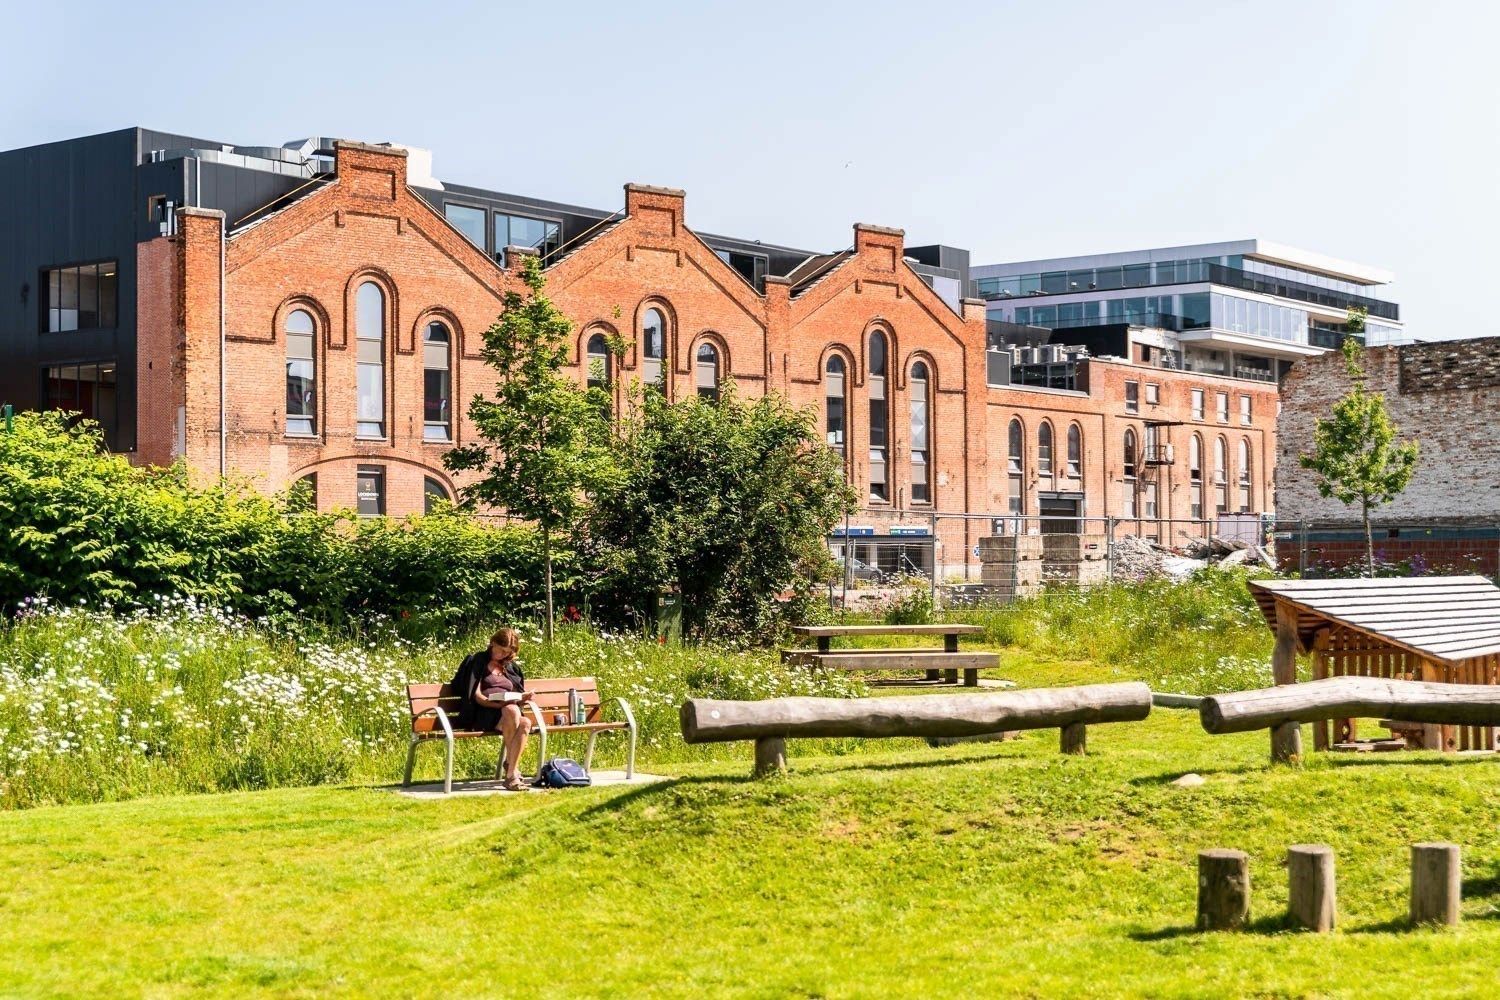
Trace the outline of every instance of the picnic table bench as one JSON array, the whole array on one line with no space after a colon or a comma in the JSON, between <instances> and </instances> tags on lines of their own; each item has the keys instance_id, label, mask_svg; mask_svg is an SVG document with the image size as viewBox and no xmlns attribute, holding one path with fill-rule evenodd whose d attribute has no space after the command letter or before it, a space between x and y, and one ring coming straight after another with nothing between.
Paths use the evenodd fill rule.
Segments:
<instances>
[{"instance_id":1,"label":"picnic table bench","mask_svg":"<svg viewBox=\"0 0 1500 1000\"><path fill-rule=\"evenodd\" d=\"M784 662L819 668L852 671L889 671L922 670L927 681L943 680L956 685L959 671L963 672L965 686L978 687L978 671L998 666L998 655L992 652L960 652L959 636L981 634L982 626L963 624L873 625L797 626L791 630L795 635L816 640L817 649L784 649L781 654ZM921 647L832 649L832 640L839 637L890 636L895 635L942 636L945 644L941 650Z\"/></svg>"},{"instance_id":2,"label":"picnic table bench","mask_svg":"<svg viewBox=\"0 0 1500 1000\"><path fill-rule=\"evenodd\" d=\"M546 759L549 733L587 733L589 737L583 764L585 772L590 770L597 737L603 732L628 731L629 737L626 778L633 777L637 744L637 728L630 705L622 698L609 699L619 707L623 720L603 719L603 701L594 677L534 678L526 680L525 690L534 696L524 707L534 719L534 735L538 740L538 775ZM411 731L403 787L411 784L417 748L421 743L442 738L446 744L444 791L451 794L454 748L458 739L500 738L500 731L458 730L454 726L461 699L459 693L447 683L408 684L407 691L411 717ZM569 690L576 691L586 710L584 723L548 721L567 713ZM505 763L503 748L495 770L496 779L502 777Z\"/></svg>"}]
</instances>

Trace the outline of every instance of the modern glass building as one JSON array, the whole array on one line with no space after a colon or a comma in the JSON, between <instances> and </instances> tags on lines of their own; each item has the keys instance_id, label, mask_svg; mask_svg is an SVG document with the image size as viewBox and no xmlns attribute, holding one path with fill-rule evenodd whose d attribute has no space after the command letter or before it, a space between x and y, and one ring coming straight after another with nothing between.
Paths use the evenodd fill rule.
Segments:
<instances>
[{"instance_id":1,"label":"modern glass building","mask_svg":"<svg viewBox=\"0 0 1500 1000\"><path fill-rule=\"evenodd\" d=\"M1131 359L1220 375L1273 380L1298 358L1317 355L1340 344L1352 309L1363 307L1367 312L1365 341L1372 346L1412 342L1401 321L1399 305L1378 295L1393 276L1388 271L1259 240L1240 241L977 266L971 269L974 294L989 301L989 319L1055 330L1118 326L1138 329L1130 338Z\"/></svg>"}]
</instances>

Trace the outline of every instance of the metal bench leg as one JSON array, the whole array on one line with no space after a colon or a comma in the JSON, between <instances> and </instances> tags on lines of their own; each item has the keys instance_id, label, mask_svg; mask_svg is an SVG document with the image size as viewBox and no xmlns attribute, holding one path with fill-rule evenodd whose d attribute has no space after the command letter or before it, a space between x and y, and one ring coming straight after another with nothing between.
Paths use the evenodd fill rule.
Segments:
<instances>
[{"instance_id":1,"label":"metal bench leg","mask_svg":"<svg viewBox=\"0 0 1500 1000\"><path fill-rule=\"evenodd\" d=\"M409 746L402 785L405 787L409 787L412 781L414 770L415 757L416 751L419 741L415 739L409 740Z\"/></svg>"},{"instance_id":2,"label":"metal bench leg","mask_svg":"<svg viewBox=\"0 0 1500 1000\"><path fill-rule=\"evenodd\" d=\"M445 794L451 794L452 790L453 770L453 764L455 749L455 743L451 733L445 734L446 750L444 789Z\"/></svg>"},{"instance_id":3,"label":"metal bench leg","mask_svg":"<svg viewBox=\"0 0 1500 1000\"><path fill-rule=\"evenodd\" d=\"M590 732L586 748L585 759L583 766L586 773L591 774L592 768L592 760L599 731L595 730Z\"/></svg>"},{"instance_id":4,"label":"metal bench leg","mask_svg":"<svg viewBox=\"0 0 1500 1000\"><path fill-rule=\"evenodd\" d=\"M629 737L629 749L628 753L626 775L627 781L633 779L635 766L637 743L637 731L633 719L628 729Z\"/></svg>"},{"instance_id":5,"label":"metal bench leg","mask_svg":"<svg viewBox=\"0 0 1500 1000\"><path fill-rule=\"evenodd\" d=\"M540 740L539 745L538 764L535 776L536 781L541 781L541 773L547 759L547 753L548 733L546 729L542 728L539 735Z\"/></svg>"}]
</instances>

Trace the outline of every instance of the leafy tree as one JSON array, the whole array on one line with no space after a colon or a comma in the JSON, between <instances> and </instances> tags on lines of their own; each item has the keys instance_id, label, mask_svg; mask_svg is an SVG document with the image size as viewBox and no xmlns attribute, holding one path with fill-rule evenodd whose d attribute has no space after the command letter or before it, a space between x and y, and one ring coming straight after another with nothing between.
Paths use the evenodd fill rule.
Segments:
<instances>
[{"instance_id":1,"label":"leafy tree","mask_svg":"<svg viewBox=\"0 0 1500 1000\"><path fill-rule=\"evenodd\" d=\"M1366 576L1375 576L1371 512L1394 499L1407 487L1414 473L1419 451L1418 442L1395 443L1399 430L1389 417L1382 394L1367 390L1365 373L1360 363L1361 345L1352 337L1345 339L1342 349L1352 389L1334 404L1331 417L1317 421L1313 453L1299 456L1301 466L1316 473L1319 495L1360 509L1366 542Z\"/></svg>"},{"instance_id":2,"label":"leafy tree","mask_svg":"<svg viewBox=\"0 0 1500 1000\"><path fill-rule=\"evenodd\" d=\"M1348 334L1354 334L1363 335L1366 330L1366 322L1369 310L1365 307L1356 305L1348 308L1345 329Z\"/></svg>"},{"instance_id":3,"label":"leafy tree","mask_svg":"<svg viewBox=\"0 0 1500 1000\"><path fill-rule=\"evenodd\" d=\"M541 532L545 575L545 636L550 642L554 626L553 543L558 534L570 532L580 517L589 496L606 487L613 477L606 401L598 390L587 390L563 372L571 323L544 293L545 280L536 257L527 258L521 274L529 294L507 291L499 318L484 334L483 358L499 375L494 396L475 395L468 412L483 443L454 448L443 459L450 471L483 471L484 477L461 490L464 506L471 508L481 503L535 523Z\"/></svg>"},{"instance_id":4,"label":"leafy tree","mask_svg":"<svg viewBox=\"0 0 1500 1000\"><path fill-rule=\"evenodd\" d=\"M681 588L684 632L702 639L710 636L763 642L776 636L787 619L804 620L813 608L817 588L833 576L825 538L856 499L844 480L841 459L822 443L811 414L794 410L777 396L742 401L729 385L716 403L697 399L668 404L657 391L643 391L621 426L617 448L621 476L599 497L590 514L582 542L585 558L598 569L596 615L621 627L638 625L651 616L657 594L668 585Z\"/></svg>"}]
</instances>

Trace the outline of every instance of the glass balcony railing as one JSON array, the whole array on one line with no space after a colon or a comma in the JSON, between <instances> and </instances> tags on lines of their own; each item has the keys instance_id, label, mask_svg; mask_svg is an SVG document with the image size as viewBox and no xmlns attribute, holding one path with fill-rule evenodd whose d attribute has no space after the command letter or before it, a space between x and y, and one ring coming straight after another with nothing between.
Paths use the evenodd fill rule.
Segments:
<instances>
[{"instance_id":1,"label":"glass balcony railing","mask_svg":"<svg viewBox=\"0 0 1500 1000\"><path fill-rule=\"evenodd\" d=\"M1343 309L1358 306L1364 307L1370 315L1392 320L1400 320L1398 304L1285 279L1209 263L1206 268L1209 282L1248 291Z\"/></svg>"}]
</instances>

